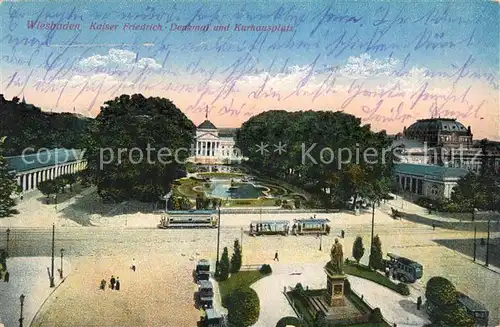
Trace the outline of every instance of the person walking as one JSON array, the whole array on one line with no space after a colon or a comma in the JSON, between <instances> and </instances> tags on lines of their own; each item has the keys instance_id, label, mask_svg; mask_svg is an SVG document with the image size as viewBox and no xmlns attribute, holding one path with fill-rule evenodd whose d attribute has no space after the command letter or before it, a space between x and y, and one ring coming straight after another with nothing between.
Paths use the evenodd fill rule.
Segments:
<instances>
[{"instance_id":1,"label":"person walking","mask_svg":"<svg viewBox=\"0 0 500 327\"><path fill-rule=\"evenodd\" d=\"M434 231L436 227L434 221L432 224L433 229Z\"/></svg>"},{"instance_id":2,"label":"person walking","mask_svg":"<svg viewBox=\"0 0 500 327\"><path fill-rule=\"evenodd\" d=\"M420 295L417 300L417 310L420 310L422 303L422 299Z\"/></svg>"},{"instance_id":3,"label":"person walking","mask_svg":"<svg viewBox=\"0 0 500 327\"><path fill-rule=\"evenodd\" d=\"M105 290L106 286L106 282L105 279L102 279L101 282L100 287L104 292Z\"/></svg>"},{"instance_id":4,"label":"person walking","mask_svg":"<svg viewBox=\"0 0 500 327\"><path fill-rule=\"evenodd\" d=\"M341 230L341 238L344 239L345 235L345 231L343 230Z\"/></svg>"},{"instance_id":5,"label":"person walking","mask_svg":"<svg viewBox=\"0 0 500 327\"><path fill-rule=\"evenodd\" d=\"M116 279L116 281L115 290L119 291L120 289L120 284L121 286L120 281L118 276Z\"/></svg>"},{"instance_id":6,"label":"person walking","mask_svg":"<svg viewBox=\"0 0 500 327\"><path fill-rule=\"evenodd\" d=\"M278 251L276 251L275 254L273 261L278 261L279 263Z\"/></svg>"},{"instance_id":7,"label":"person walking","mask_svg":"<svg viewBox=\"0 0 500 327\"><path fill-rule=\"evenodd\" d=\"M111 276L110 282L110 286L113 291L115 288L115 286L116 280L114 276Z\"/></svg>"},{"instance_id":8,"label":"person walking","mask_svg":"<svg viewBox=\"0 0 500 327\"><path fill-rule=\"evenodd\" d=\"M132 269L135 273L136 269L135 258L133 258L132 263Z\"/></svg>"}]
</instances>

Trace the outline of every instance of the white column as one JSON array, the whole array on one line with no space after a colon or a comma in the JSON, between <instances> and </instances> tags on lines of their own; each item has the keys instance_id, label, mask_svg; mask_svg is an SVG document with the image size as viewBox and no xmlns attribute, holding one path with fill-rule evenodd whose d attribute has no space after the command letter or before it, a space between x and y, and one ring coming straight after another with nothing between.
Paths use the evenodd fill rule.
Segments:
<instances>
[{"instance_id":1,"label":"white column","mask_svg":"<svg viewBox=\"0 0 500 327\"><path fill-rule=\"evenodd\" d=\"M26 178L27 180L27 175L25 174L23 175L22 176L22 189L24 193L26 190L27 182Z\"/></svg>"},{"instance_id":2,"label":"white column","mask_svg":"<svg viewBox=\"0 0 500 327\"><path fill-rule=\"evenodd\" d=\"M16 181L18 186L22 187L21 180L21 176L20 175L16 177Z\"/></svg>"},{"instance_id":3,"label":"white column","mask_svg":"<svg viewBox=\"0 0 500 327\"><path fill-rule=\"evenodd\" d=\"M207 142L205 141L201 142L203 143L202 156L206 156L207 146Z\"/></svg>"}]
</instances>

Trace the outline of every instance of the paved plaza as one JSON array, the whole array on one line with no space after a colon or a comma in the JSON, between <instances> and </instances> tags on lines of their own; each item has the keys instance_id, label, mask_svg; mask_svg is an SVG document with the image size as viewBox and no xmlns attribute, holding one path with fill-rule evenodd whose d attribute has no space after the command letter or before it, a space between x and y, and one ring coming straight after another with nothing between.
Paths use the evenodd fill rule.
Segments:
<instances>
[{"instance_id":1,"label":"paved plaza","mask_svg":"<svg viewBox=\"0 0 500 327\"><path fill-rule=\"evenodd\" d=\"M50 257L52 223L56 223L56 248L66 248L65 256L71 261L72 272L44 305L35 319L34 326L67 326L64 322L73 321L75 326L91 325L150 326L193 326L199 319L200 313L195 307L193 298L196 287L190 273L199 258L208 258L215 262L217 229L161 230L155 228L160 215L152 213L152 209L129 203L111 205L95 202L95 193L90 192L67 205L56 214L54 207L41 205L35 195L25 198L20 206L21 213L17 216L0 220L0 228L11 227L11 251L16 260L28 260L27 257ZM371 225L371 212L365 212L358 216L347 213L318 213L317 217L331 219L332 234L324 237L308 236L269 236L251 237L246 234L250 220L308 218L312 213L265 214L222 214L221 249L227 246L231 255L234 238L242 239L243 263L247 265L269 263L276 267L271 279L280 275L284 277L268 287L266 277L252 286L256 289L273 289L260 298L263 307L258 326L275 323L280 315L293 315L290 307L283 306L275 310L273 298L282 296L283 286L291 284L302 277L286 275L289 269L301 269L312 285L325 283L324 273L308 267L322 267L329 259L329 250L341 230L345 230L344 255L350 256L354 239L358 235L363 237L366 250L361 262L367 263ZM391 252L412 258L424 265L424 277L411 287L412 293L409 299L388 298L382 302L395 305L384 308L378 304L389 320L404 310L404 315L396 321L412 323L413 319L426 319L411 311L416 295L424 293L424 285L431 276L446 276L462 291L485 304L490 311L491 325L500 322L500 298L494 290L499 289L500 274L475 263L463 254L439 244L436 240L472 239L472 232L440 229L433 231L431 227L403 220L394 220L385 212L376 210L375 233L380 235L384 253ZM117 292L99 290L99 281L104 278L108 280L113 275L119 275L123 289ZM138 269L134 274L130 269L131 259L136 258ZM279 251L280 263L275 265L273 259L275 250ZM378 285L364 285L362 288L377 290ZM5 243L5 233L0 233L0 245ZM478 233L478 237L485 237L485 233ZM354 282L362 286L365 281ZM43 271L47 264L40 264ZM370 292L365 291L368 301Z\"/></svg>"},{"instance_id":2,"label":"paved plaza","mask_svg":"<svg viewBox=\"0 0 500 327\"><path fill-rule=\"evenodd\" d=\"M44 302L55 289L50 287L50 282L48 276L47 267L51 267L51 257L38 257L22 258L16 257L7 259L7 266L10 276L9 282L0 281L0 292L1 296L0 315L0 323L6 326L18 326L18 321L20 317L20 295L25 295L23 310L24 326L29 326L35 315ZM62 281L57 271L60 267L60 260L56 258L54 283L57 288ZM68 260L63 260L64 276L71 273L72 269Z\"/></svg>"}]
</instances>

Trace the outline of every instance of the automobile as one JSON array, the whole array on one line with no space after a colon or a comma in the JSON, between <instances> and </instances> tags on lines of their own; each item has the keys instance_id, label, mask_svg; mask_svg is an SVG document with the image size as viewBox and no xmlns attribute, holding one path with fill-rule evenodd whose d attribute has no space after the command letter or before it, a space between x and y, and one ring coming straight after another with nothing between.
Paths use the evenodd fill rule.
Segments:
<instances>
[{"instance_id":1,"label":"automobile","mask_svg":"<svg viewBox=\"0 0 500 327\"><path fill-rule=\"evenodd\" d=\"M423 276L423 269L422 265L410 259L403 257L390 253L388 253L389 260L385 260L385 266L391 271L394 278L399 280L404 283L414 283Z\"/></svg>"},{"instance_id":2,"label":"automobile","mask_svg":"<svg viewBox=\"0 0 500 327\"><path fill-rule=\"evenodd\" d=\"M197 262L194 272L195 281L197 282L201 280L209 280L210 276L210 263L207 259L202 259Z\"/></svg>"},{"instance_id":3,"label":"automobile","mask_svg":"<svg viewBox=\"0 0 500 327\"><path fill-rule=\"evenodd\" d=\"M199 307L209 308L212 308L214 294L212 282L209 280L201 280L198 282L197 303Z\"/></svg>"}]
</instances>

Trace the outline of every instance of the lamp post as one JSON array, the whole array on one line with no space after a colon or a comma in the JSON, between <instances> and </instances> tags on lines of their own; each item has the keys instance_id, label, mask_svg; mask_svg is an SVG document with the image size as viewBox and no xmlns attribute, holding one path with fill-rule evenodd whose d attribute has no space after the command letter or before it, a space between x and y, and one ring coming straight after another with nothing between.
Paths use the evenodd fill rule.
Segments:
<instances>
[{"instance_id":1,"label":"lamp post","mask_svg":"<svg viewBox=\"0 0 500 327\"><path fill-rule=\"evenodd\" d=\"M244 231L242 226L241 228L240 241L240 248L242 248L243 240L243 235Z\"/></svg>"},{"instance_id":2,"label":"lamp post","mask_svg":"<svg viewBox=\"0 0 500 327\"><path fill-rule=\"evenodd\" d=\"M476 259L476 236L477 230L475 225L474 228L474 238L473 243L474 241L473 246L473 260L475 263Z\"/></svg>"},{"instance_id":3,"label":"lamp post","mask_svg":"<svg viewBox=\"0 0 500 327\"><path fill-rule=\"evenodd\" d=\"M218 224L217 243L217 254L216 267L216 271L218 271L219 264L219 260L220 242L220 237L221 219L221 208L222 200L219 200L218 213Z\"/></svg>"},{"instance_id":4,"label":"lamp post","mask_svg":"<svg viewBox=\"0 0 500 327\"><path fill-rule=\"evenodd\" d=\"M63 254L64 250L62 247L60 250L61 265L60 272L60 277L62 280L63 276Z\"/></svg>"},{"instance_id":5,"label":"lamp post","mask_svg":"<svg viewBox=\"0 0 500 327\"><path fill-rule=\"evenodd\" d=\"M50 282L50 286L51 288L55 287L54 280L54 264L55 246L55 224L53 224L52 235L52 247L51 266L51 271Z\"/></svg>"},{"instance_id":6,"label":"lamp post","mask_svg":"<svg viewBox=\"0 0 500 327\"><path fill-rule=\"evenodd\" d=\"M24 321L23 314L23 309L25 297L23 294L20 297L20 311L19 326L22 327L23 327L23 319Z\"/></svg>"},{"instance_id":7,"label":"lamp post","mask_svg":"<svg viewBox=\"0 0 500 327\"><path fill-rule=\"evenodd\" d=\"M486 247L486 251L485 266L488 267L489 265L489 252L490 234L490 220L488 220L487 237Z\"/></svg>"},{"instance_id":8,"label":"lamp post","mask_svg":"<svg viewBox=\"0 0 500 327\"><path fill-rule=\"evenodd\" d=\"M373 249L374 233L374 226L375 208L375 201L372 201L372 214L371 231L371 244L370 248Z\"/></svg>"},{"instance_id":9,"label":"lamp post","mask_svg":"<svg viewBox=\"0 0 500 327\"><path fill-rule=\"evenodd\" d=\"M10 231L9 227L6 231L6 237L7 235L6 244L6 255L9 256L9 249L10 235Z\"/></svg>"}]
</instances>

